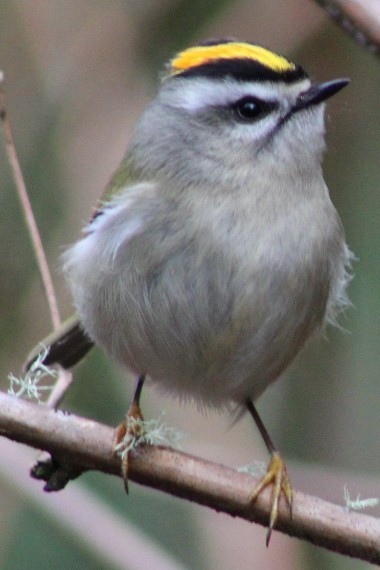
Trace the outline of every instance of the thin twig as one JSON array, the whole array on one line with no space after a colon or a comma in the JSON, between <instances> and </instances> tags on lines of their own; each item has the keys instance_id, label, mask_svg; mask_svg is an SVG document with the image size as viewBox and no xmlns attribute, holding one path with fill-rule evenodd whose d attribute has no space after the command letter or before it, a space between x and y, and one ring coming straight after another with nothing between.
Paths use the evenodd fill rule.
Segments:
<instances>
[{"instance_id":1,"label":"thin twig","mask_svg":"<svg viewBox=\"0 0 380 570\"><path fill-rule=\"evenodd\" d=\"M73 381L73 373L69 370L60 369L58 374L58 378L51 391L45 403L46 406L53 408L57 408L61 402L66 392L69 388Z\"/></svg>"},{"instance_id":2,"label":"thin twig","mask_svg":"<svg viewBox=\"0 0 380 570\"><path fill-rule=\"evenodd\" d=\"M254 505L248 505L248 498L256 482L253 477L230 468L212 463L168 448L148 446L142 446L131 452L128 477L133 481L212 508L266 526L270 509L270 490L263 492ZM113 432L111 428L93 421L53 410L0 393L0 434L17 441L46 450L59 460L86 469L94 469L120 476L120 460L112 452ZM297 492L294 495L293 515L291 519L286 508L281 508L276 528L281 532L304 539L333 551L380 565L380 521L367 515L347 511L344 506L337 506L312 496Z\"/></svg>"},{"instance_id":3,"label":"thin twig","mask_svg":"<svg viewBox=\"0 0 380 570\"><path fill-rule=\"evenodd\" d=\"M49 307L53 328L58 329L61 323L55 293L47 261L38 229L33 213L22 172L18 158L11 127L7 114L5 102L5 95L3 87L3 75L0 71L0 117L3 127L5 137L7 154L13 175L23 212L42 279L45 292Z\"/></svg>"},{"instance_id":4,"label":"thin twig","mask_svg":"<svg viewBox=\"0 0 380 570\"><path fill-rule=\"evenodd\" d=\"M41 276L49 309L51 319L54 330L58 330L61 324L58 306L53 284L41 238L29 198L19 161L14 141L11 124L7 114L4 88L3 87L3 74L0 70L0 118L3 128L5 138L7 155L11 168L22 209ZM57 381L49 396L46 405L52 407L56 407L73 380L72 373L69 371L60 370Z\"/></svg>"},{"instance_id":5,"label":"thin twig","mask_svg":"<svg viewBox=\"0 0 380 570\"><path fill-rule=\"evenodd\" d=\"M371 52L380 55L380 5L379 0L315 0L341 28L347 33L354 38L357 43Z\"/></svg>"}]
</instances>

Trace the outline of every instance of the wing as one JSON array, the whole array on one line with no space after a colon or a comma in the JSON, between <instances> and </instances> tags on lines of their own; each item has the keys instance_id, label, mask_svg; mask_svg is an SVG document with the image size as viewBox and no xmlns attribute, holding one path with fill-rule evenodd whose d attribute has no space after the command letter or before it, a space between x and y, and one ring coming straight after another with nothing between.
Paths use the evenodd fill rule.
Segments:
<instances>
[{"instance_id":1,"label":"wing","mask_svg":"<svg viewBox=\"0 0 380 570\"><path fill-rule=\"evenodd\" d=\"M133 173L133 168L131 164L131 160L128 155L122 162L112 176L100 198L99 198L89 222L90 224L102 211L105 205L112 201L113 198L121 192L125 194L126 188L131 187L136 183L140 182L140 178Z\"/></svg>"},{"instance_id":2,"label":"wing","mask_svg":"<svg viewBox=\"0 0 380 570\"><path fill-rule=\"evenodd\" d=\"M74 315L63 323L60 329L52 333L42 341L30 353L24 366L27 371L45 348L49 351L42 362L45 365L59 364L64 368L70 368L82 360L94 344L87 336L82 327L77 315Z\"/></svg>"},{"instance_id":3,"label":"wing","mask_svg":"<svg viewBox=\"0 0 380 570\"><path fill-rule=\"evenodd\" d=\"M36 346L28 356L24 367L27 371L46 347L49 351L41 363L46 365L58 364L65 368L70 368L82 360L94 344L87 336L76 314L64 322L59 330L53 332ZM133 175L130 160L126 157L111 179L97 205L89 222L89 227L103 212L105 206L120 192L126 193L126 188L136 182L136 176Z\"/></svg>"},{"instance_id":4,"label":"wing","mask_svg":"<svg viewBox=\"0 0 380 570\"><path fill-rule=\"evenodd\" d=\"M70 368L82 360L94 344L87 336L76 314L75 314L62 324L59 330L53 332L44 339L30 352L24 365L24 369L28 370L36 359L40 356L43 350L47 348L48 352L42 362L45 365L59 364L64 368ZM89 223L90 224L101 214L105 204L111 200L113 196L126 187L134 179L131 176L128 161L124 160L112 177L97 205L94 210Z\"/></svg>"}]
</instances>

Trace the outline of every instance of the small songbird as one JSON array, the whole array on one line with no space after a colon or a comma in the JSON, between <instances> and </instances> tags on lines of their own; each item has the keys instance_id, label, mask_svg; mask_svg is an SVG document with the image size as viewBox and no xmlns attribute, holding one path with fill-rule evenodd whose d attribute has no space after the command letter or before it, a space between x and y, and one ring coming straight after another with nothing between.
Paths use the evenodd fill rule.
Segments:
<instances>
[{"instance_id":1,"label":"small songbird","mask_svg":"<svg viewBox=\"0 0 380 570\"><path fill-rule=\"evenodd\" d=\"M345 302L350 257L341 223L324 182L321 165L325 145L324 102L348 84L347 78L312 84L303 68L260 46L228 39L207 42L182 51L171 60L156 96L138 122L128 151L85 231L83 237L65 253L64 262L77 313L53 342L45 362L73 366L95 343L116 362L136 376L137 388L130 414L140 416L139 399L144 379L182 400L189 399L207 408L248 410L257 425L271 456L267 473L250 496L252 503L266 486L273 484L272 505L267 542L276 521L281 494L292 508L292 490L284 464L254 406L254 401L288 366L310 336L334 319ZM118 431L118 443L125 433L125 426Z\"/></svg>"}]
</instances>

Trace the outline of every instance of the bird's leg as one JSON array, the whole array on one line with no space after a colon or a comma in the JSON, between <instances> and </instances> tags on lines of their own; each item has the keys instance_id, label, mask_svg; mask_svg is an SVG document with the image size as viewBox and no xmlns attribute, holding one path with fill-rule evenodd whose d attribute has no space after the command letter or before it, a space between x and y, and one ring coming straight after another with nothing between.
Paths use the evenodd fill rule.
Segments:
<instances>
[{"instance_id":1,"label":"bird's leg","mask_svg":"<svg viewBox=\"0 0 380 570\"><path fill-rule=\"evenodd\" d=\"M140 406L140 399L145 377L145 375L141 375L138 379L132 402L126 415L126 419L121 422L116 429L114 437L113 446L115 453L121 454L121 470L124 482L126 492L128 493L128 461L129 451L133 446L133 442L139 439L142 434L142 427L143 417Z\"/></svg>"},{"instance_id":2,"label":"bird's leg","mask_svg":"<svg viewBox=\"0 0 380 570\"><path fill-rule=\"evenodd\" d=\"M270 517L266 541L268 547L273 528L276 522L278 515L278 509L279 499L282 493L287 502L291 515L292 511L293 491L288 477L285 464L279 453L276 449L256 409L252 401L247 398L246 406L257 426L262 436L266 446L270 454L270 461L268 465L266 473L258 484L254 489L249 500L250 504L254 502L262 491L269 485L273 485L271 509Z\"/></svg>"}]
</instances>

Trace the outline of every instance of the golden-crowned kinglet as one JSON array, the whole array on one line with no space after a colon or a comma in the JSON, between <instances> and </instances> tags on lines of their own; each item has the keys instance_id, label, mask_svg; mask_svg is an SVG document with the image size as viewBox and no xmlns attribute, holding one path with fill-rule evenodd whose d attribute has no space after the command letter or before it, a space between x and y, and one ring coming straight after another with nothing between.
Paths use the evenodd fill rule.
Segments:
<instances>
[{"instance_id":1,"label":"golden-crowned kinglet","mask_svg":"<svg viewBox=\"0 0 380 570\"><path fill-rule=\"evenodd\" d=\"M232 404L251 413L272 456L267 473L251 496L253 502L264 487L276 481L268 538L276 519L281 492L291 508L292 492L284 464L259 417L253 403L271 382L275 381L313 333L334 317L344 302L349 256L342 227L323 178L321 164L324 147L324 101L346 86L348 79L339 79L320 84L311 83L303 68L262 47L232 40L207 42L179 53L170 63L157 95L139 120L128 153L109 185L102 202L85 230L85 236L66 252L65 264L78 316L68 323L58 342L53 342L45 363L56 361L71 367L94 343L139 379L134 408L135 412L144 378L181 400L192 399L202 407L227 408Z\"/></svg>"}]
</instances>

